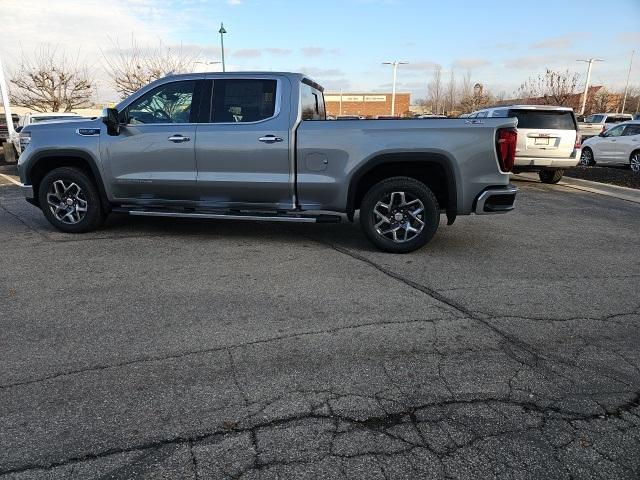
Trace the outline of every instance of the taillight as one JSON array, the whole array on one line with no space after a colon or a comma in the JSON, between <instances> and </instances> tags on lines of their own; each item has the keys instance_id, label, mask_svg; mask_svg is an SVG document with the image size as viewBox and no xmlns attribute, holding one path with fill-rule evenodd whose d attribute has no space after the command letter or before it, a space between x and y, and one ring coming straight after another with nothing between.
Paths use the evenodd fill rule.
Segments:
<instances>
[{"instance_id":1,"label":"taillight","mask_svg":"<svg viewBox=\"0 0 640 480\"><path fill-rule=\"evenodd\" d=\"M581 149L581 136L578 132L576 135L576 139L574 147L574 149Z\"/></svg>"},{"instance_id":2,"label":"taillight","mask_svg":"<svg viewBox=\"0 0 640 480\"><path fill-rule=\"evenodd\" d=\"M514 165L517 140L517 130L514 128L502 128L497 130L496 139L496 148L499 164L502 171L507 172L511 171Z\"/></svg>"}]
</instances>

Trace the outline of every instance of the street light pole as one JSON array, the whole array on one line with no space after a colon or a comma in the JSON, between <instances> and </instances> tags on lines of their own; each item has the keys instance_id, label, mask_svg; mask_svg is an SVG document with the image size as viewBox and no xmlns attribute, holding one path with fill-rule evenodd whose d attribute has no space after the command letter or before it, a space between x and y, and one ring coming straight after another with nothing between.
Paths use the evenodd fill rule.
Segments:
<instances>
[{"instance_id":1,"label":"street light pole","mask_svg":"<svg viewBox=\"0 0 640 480\"><path fill-rule=\"evenodd\" d=\"M226 72L225 60L224 51L224 46L223 35L227 32L224 27L222 22L220 28L218 32L220 34L221 48L221 58L222 68L223 72Z\"/></svg>"},{"instance_id":2,"label":"street light pole","mask_svg":"<svg viewBox=\"0 0 640 480\"><path fill-rule=\"evenodd\" d=\"M626 83L623 100L622 109L621 113L624 113L626 102L627 96L630 77L631 72L632 68L634 53L635 55L635 50L633 50L631 54L631 58L629 66L628 74L627 78Z\"/></svg>"},{"instance_id":3,"label":"street light pole","mask_svg":"<svg viewBox=\"0 0 640 480\"><path fill-rule=\"evenodd\" d=\"M393 69L393 76L392 93L391 116L395 116L395 103L396 91L397 69L398 65L407 64L409 62L400 61L396 61L390 62L383 62L384 65L392 65Z\"/></svg>"},{"instance_id":4,"label":"street light pole","mask_svg":"<svg viewBox=\"0 0 640 480\"><path fill-rule=\"evenodd\" d=\"M604 60L593 58L588 59L581 59L576 61L587 62L588 66L587 78L585 84L585 89L584 89L582 105L580 115L584 115L585 110L586 106L586 103L592 68L593 63L598 61L602 61Z\"/></svg>"}]
</instances>

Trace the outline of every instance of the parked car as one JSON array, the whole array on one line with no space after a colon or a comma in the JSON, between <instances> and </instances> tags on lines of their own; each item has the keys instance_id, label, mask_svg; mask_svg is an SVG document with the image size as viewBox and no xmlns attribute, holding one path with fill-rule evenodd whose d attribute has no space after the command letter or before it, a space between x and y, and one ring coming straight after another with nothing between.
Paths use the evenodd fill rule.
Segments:
<instances>
[{"instance_id":1,"label":"parked car","mask_svg":"<svg viewBox=\"0 0 640 480\"><path fill-rule=\"evenodd\" d=\"M0 149L4 142L8 142L9 135L8 124L7 126L6 118L3 112L0 116ZM15 114L12 114L12 118L14 129L18 126L19 117Z\"/></svg>"},{"instance_id":2,"label":"parked car","mask_svg":"<svg viewBox=\"0 0 640 480\"><path fill-rule=\"evenodd\" d=\"M58 112L44 113L37 112L33 113L27 113L20 117L16 130L20 131L27 126L32 124L44 122L79 120L84 120L86 117L81 116L76 113L68 112Z\"/></svg>"},{"instance_id":3,"label":"parked car","mask_svg":"<svg viewBox=\"0 0 640 480\"><path fill-rule=\"evenodd\" d=\"M537 172L541 181L545 183L556 183L560 181L566 169L578 165L580 158L581 138L577 131L577 123L572 109L567 107L540 105L511 105L484 109L472 113L467 117L469 122L473 119L514 117L518 119L518 139L513 173L529 171Z\"/></svg>"},{"instance_id":4,"label":"parked car","mask_svg":"<svg viewBox=\"0 0 640 480\"><path fill-rule=\"evenodd\" d=\"M503 213L513 209L517 189L509 184L509 172L514 162L517 135L515 118L494 118L477 125L456 119L425 121L362 120L326 121L323 88L303 74L265 72L239 73L199 73L168 76L143 88L97 119L72 122L31 124L20 133L25 148L19 160L19 173L27 200L40 207L51 224L65 232L85 232L99 227L110 211L137 216L179 217L292 222L339 222L343 212L351 222L357 209L364 234L380 249L391 252L409 252L426 244L437 230L441 214L446 214L450 225L457 215ZM304 211L327 211L335 214L311 214Z\"/></svg>"},{"instance_id":5,"label":"parked car","mask_svg":"<svg viewBox=\"0 0 640 480\"><path fill-rule=\"evenodd\" d=\"M629 121L614 126L597 136L587 139L583 144L581 160L581 164L585 166L596 165L628 165L634 173L640 173L640 121Z\"/></svg>"},{"instance_id":6,"label":"parked car","mask_svg":"<svg viewBox=\"0 0 640 480\"><path fill-rule=\"evenodd\" d=\"M601 113L596 114L584 118L584 121L578 124L580 134L583 140L598 135L608 129L611 125L626 121L633 120L633 116L629 114Z\"/></svg>"}]
</instances>

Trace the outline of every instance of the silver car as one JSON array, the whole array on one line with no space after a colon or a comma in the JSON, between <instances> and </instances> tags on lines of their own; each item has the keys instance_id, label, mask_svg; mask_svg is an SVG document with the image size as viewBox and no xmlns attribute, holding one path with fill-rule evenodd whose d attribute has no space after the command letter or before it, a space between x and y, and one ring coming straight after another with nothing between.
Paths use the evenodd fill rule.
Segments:
<instances>
[{"instance_id":1,"label":"silver car","mask_svg":"<svg viewBox=\"0 0 640 480\"><path fill-rule=\"evenodd\" d=\"M540 105L511 105L484 109L470 114L469 119L517 117L518 121L518 135L514 168L513 173L529 171L537 172L541 181L545 183L557 183L562 178L565 169L577 166L579 162L581 144L577 124L573 110L567 107Z\"/></svg>"},{"instance_id":2,"label":"silver car","mask_svg":"<svg viewBox=\"0 0 640 480\"><path fill-rule=\"evenodd\" d=\"M617 124L599 135L585 140L582 151L581 164L585 166L596 165L628 165L634 173L640 173L640 121L636 120Z\"/></svg>"}]
</instances>

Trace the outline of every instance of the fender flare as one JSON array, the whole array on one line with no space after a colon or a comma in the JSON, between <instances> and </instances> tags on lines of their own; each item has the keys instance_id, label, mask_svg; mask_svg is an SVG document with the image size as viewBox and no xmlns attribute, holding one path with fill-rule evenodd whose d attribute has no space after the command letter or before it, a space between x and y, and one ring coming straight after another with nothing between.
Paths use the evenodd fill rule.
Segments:
<instances>
[{"instance_id":1,"label":"fender flare","mask_svg":"<svg viewBox=\"0 0 640 480\"><path fill-rule=\"evenodd\" d=\"M104 185L104 181L96 160L91 154L83 150L77 149L57 149L53 150L44 150L36 152L30 160L28 168L25 174L26 179L32 183L32 171L40 164L50 158L57 158L61 157L78 159L85 163L89 168L96 182L96 186L102 201L104 210L108 211L109 202ZM37 203L37 194L34 199Z\"/></svg>"},{"instance_id":2,"label":"fender flare","mask_svg":"<svg viewBox=\"0 0 640 480\"><path fill-rule=\"evenodd\" d=\"M449 206L446 212L451 224L457 215L457 195L455 171L452 165L452 160L442 153L426 152L399 152L395 153L386 153L380 154L364 162L354 173L350 178L347 196L347 206L346 211L348 219L352 222L355 211L355 201L358 184L364 176L380 165L390 163L433 163L437 164L443 168L447 179L448 203Z\"/></svg>"}]
</instances>

